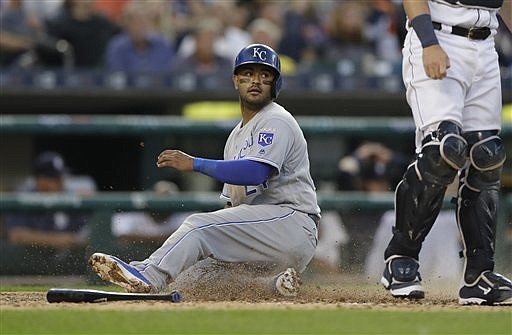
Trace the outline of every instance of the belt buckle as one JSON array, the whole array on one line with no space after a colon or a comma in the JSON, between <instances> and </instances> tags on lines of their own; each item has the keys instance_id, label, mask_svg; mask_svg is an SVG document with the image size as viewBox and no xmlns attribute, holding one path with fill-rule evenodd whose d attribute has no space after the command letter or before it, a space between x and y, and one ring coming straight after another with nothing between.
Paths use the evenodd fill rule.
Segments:
<instances>
[{"instance_id":1,"label":"belt buckle","mask_svg":"<svg viewBox=\"0 0 512 335\"><path fill-rule=\"evenodd\" d=\"M468 31L467 38L475 40L485 40L491 34L490 29L486 28L479 28L471 27L473 28L469 28Z\"/></svg>"},{"instance_id":2,"label":"belt buckle","mask_svg":"<svg viewBox=\"0 0 512 335\"><path fill-rule=\"evenodd\" d=\"M478 32L478 29L473 27L469 28L468 31L467 38L472 39L477 39L475 38Z\"/></svg>"}]
</instances>

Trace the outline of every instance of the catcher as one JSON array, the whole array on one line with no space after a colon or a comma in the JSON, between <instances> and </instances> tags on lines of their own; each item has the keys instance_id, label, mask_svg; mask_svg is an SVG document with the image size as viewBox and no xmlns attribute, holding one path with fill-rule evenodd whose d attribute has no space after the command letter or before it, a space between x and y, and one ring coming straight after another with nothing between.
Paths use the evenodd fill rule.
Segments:
<instances>
[{"instance_id":1,"label":"catcher","mask_svg":"<svg viewBox=\"0 0 512 335\"><path fill-rule=\"evenodd\" d=\"M157 292L165 289L185 270L200 261L209 258L223 262L252 264L283 272L272 277L272 285L275 292L285 296L294 296L298 293L300 281L299 276L313 257L317 243L320 214L315 188L311 175L306 141L298 124L291 114L275 102L282 86L280 59L274 50L264 44L252 44L241 50L235 60L232 78L233 84L238 93L242 118L229 135L224 150L224 160L214 160L194 157L175 149L164 150L158 157L157 164L158 168L172 168L182 171L193 171L202 173L224 183L221 197L226 200L226 208L208 213L199 213L188 216L180 227L155 251L146 260L127 263L111 255L96 253L91 256L89 262L93 270L104 280L121 286L129 292Z\"/></svg>"},{"instance_id":2,"label":"catcher","mask_svg":"<svg viewBox=\"0 0 512 335\"><path fill-rule=\"evenodd\" d=\"M384 253L386 265L381 282L394 296L418 299L425 297L419 270L419 252L440 211L447 186L458 176L459 180L456 215L464 246L464 267L463 282L459 291L459 304L512 304L512 282L494 271L494 260L500 178L506 155L503 140L500 136L501 122L501 98L500 73L494 39L499 23L497 14L504 1L474 0L419 1L408 0L403 3L409 22L403 53L403 74L407 99L412 111L416 127L416 161L409 166L396 190L396 223L391 240Z\"/></svg>"}]
</instances>

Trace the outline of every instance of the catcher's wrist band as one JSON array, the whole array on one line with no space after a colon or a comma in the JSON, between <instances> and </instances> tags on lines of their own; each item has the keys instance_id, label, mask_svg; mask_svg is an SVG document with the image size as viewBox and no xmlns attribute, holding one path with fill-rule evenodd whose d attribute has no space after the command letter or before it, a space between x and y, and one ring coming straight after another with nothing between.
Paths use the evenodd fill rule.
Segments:
<instances>
[{"instance_id":1,"label":"catcher's wrist band","mask_svg":"<svg viewBox=\"0 0 512 335\"><path fill-rule=\"evenodd\" d=\"M432 45L439 44L433 28L431 17L428 13L416 16L413 20L411 20L410 24L415 31L421 43L423 48L425 48Z\"/></svg>"}]
</instances>

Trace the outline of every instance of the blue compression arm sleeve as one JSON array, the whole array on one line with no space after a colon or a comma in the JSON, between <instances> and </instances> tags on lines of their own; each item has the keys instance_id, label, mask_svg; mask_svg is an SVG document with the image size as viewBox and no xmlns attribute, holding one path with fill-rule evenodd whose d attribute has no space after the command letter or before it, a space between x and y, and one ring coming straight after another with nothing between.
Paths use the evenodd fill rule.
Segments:
<instances>
[{"instance_id":1,"label":"blue compression arm sleeve","mask_svg":"<svg viewBox=\"0 0 512 335\"><path fill-rule=\"evenodd\" d=\"M235 185L257 185L261 184L268 179L272 171L272 167L270 165L263 163L246 159L234 160L215 160L199 158L193 158L193 170L205 174L218 180L218 181Z\"/></svg>"}]
</instances>

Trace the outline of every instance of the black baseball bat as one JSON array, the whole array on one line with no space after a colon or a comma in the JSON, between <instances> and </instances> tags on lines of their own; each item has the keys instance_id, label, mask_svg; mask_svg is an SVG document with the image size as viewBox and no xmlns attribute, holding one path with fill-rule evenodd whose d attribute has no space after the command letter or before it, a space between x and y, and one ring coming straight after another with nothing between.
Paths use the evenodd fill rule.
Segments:
<instances>
[{"instance_id":1,"label":"black baseball bat","mask_svg":"<svg viewBox=\"0 0 512 335\"><path fill-rule=\"evenodd\" d=\"M181 301L181 296L180 292L175 290L168 294L155 294L133 293L112 292L106 291L83 289L55 288L51 288L47 293L47 301L50 303L69 302L74 303L91 302L124 301L147 300L151 300L168 301L173 303L177 303Z\"/></svg>"}]
</instances>

